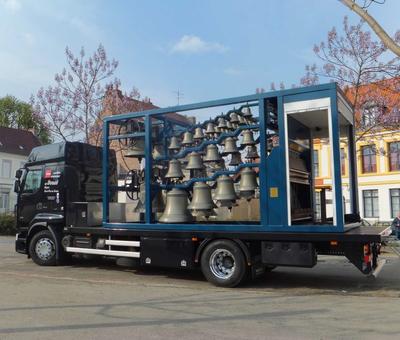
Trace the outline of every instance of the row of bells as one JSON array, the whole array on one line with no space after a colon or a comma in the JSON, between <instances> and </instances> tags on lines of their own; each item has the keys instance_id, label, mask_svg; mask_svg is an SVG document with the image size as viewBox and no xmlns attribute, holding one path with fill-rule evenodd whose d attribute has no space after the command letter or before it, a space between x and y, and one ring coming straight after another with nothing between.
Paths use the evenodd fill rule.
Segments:
<instances>
[{"instance_id":1,"label":"row of bells","mask_svg":"<svg viewBox=\"0 0 400 340\"><path fill-rule=\"evenodd\" d=\"M191 131L186 131L183 136L182 143L179 138L175 136L171 137L170 143L167 150L173 151L177 151L183 146L188 146L197 144L207 136L209 137L218 136L219 133L234 130L240 125L244 125L248 124L253 120L251 110L249 107L244 107L241 114L234 112L231 113L228 120L222 117L218 117L218 125L212 122L207 123L204 134L202 128L200 127L195 128L194 135ZM145 143L143 138L139 138L135 139L131 139L128 149L125 153L125 157L140 158L145 156L144 143ZM252 132L249 130L244 130L242 134L243 138L241 145L254 145L255 143ZM230 137L223 141L222 145L230 138L234 140L236 139ZM233 143L230 139L228 143Z\"/></svg>"},{"instance_id":2,"label":"row of bells","mask_svg":"<svg viewBox=\"0 0 400 340\"><path fill-rule=\"evenodd\" d=\"M221 155L218 151L218 148L214 145L208 145L206 155L204 156L197 152L192 152L188 155L186 159L187 163L185 167L186 170L206 170L204 163L213 163L220 166L224 169L225 163ZM176 159L174 159L169 161L168 170L164 178L173 179L182 179L184 176L182 169L182 162ZM222 153L223 156L232 155L228 166L236 166L242 164L241 154L237 148L235 152L226 153ZM246 159L254 159L259 158L259 154L255 145L251 145L253 146L249 146L247 152L245 156Z\"/></svg>"},{"instance_id":3,"label":"row of bells","mask_svg":"<svg viewBox=\"0 0 400 340\"><path fill-rule=\"evenodd\" d=\"M208 217L214 215L214 209L218 206L231 208L236 205L236 200L240 197L249 200L254 197L258 185L256 172L249 168L243 168L239 185L239 197L235 190L233 180L230 176L224 175L217 178L217 186L213 197L210 186L203 182L196 182L193 187L192 201L188 205L188 195L185 190L174 188L167 192L166 199L166 206L158 222L167 223L180 223L191 222L194 216L204 216Z\"/></svg>"}]
</instances>

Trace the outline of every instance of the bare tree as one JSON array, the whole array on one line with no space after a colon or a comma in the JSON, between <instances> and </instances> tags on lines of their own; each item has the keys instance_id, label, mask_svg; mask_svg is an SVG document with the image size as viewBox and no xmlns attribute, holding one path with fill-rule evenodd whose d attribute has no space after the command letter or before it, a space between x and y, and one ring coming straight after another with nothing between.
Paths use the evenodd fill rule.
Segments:
<instances>
[{"instance_id":1,"label":"bare tree","mask_svg":"<svg viewBox=\"0 0 400 340\"><path fill-rule=\"evenodd\" d=\"M399 129L397 120L388 117L393 117L392 113L397 111L400 105L400 98L398 94L400 89L400 58L388 55L386 46L382 42L373 40L369 31L364 30L362 21L356 25L350 25L346 16L343 23L343 34L339 35L335 27L327 33L327 41L314 46L314 51L321 63L306 66L306 74L301 80L302 85L312 85L318 83L321 77L337 82L345 92L355 108L356 114L356 124L359 139L374 129L383 128Z\"/></svg>"},{"instance_id":2,"label":"bare tree","mask_svg":"<svg viewBox=\"0 0 400 340\"><path fill-rule=\"evenodd\" d=\"M32 103L36 113L45 118L49 129L55 138L66 140L73 139L82 139L89 143L92 126L99 120L102 109L102 103L105 92L108 86L107 81L111 78L119 63L115 60L110 61L103 46L100 44L96 51L90 57L86 58L84 47L76 57L67 46L66 51L67 67L62 70L62 72L55 75L55 85L50 86L46 89L42 88L38 91L36 97L32 97Z\"/></svg>"},{"instance_id":3,"label":"bare tree","mask_svg":"<svg viewBox=\"0 0 400 340\"><path fill-rule=\"evenodd\" d=\"M355 0L340 0L343 4L360 16L371 28L377 35L381 40L386 47L399 57L400 57L400 44L399 46L400 38L400 34L398 31L393 39L389 35L375 19L374 17L370 15L367 9L373 3L383 4L386 0L363 0L363 5L359 6Z\"/></svg>"}]
</instances>

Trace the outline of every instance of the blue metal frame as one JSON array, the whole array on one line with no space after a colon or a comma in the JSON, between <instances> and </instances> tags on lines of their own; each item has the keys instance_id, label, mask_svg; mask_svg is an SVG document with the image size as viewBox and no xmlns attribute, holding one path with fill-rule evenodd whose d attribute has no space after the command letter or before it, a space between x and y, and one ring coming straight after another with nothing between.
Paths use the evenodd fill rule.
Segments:
<instances>
[{"instance_id":1,"label":"blue metal frame","mask_svg":"<svg viewBox=\"0 0 400 340\"><path fill-rule=\"evenodd\" d=\"M108 228L147 230L217 231L228 231L253 232L258 231L269 232L344 232L343 210L341 205L342 197L340 162L339 119L337 109L337 87L335 83L330 83L309 87L283 90L193 104L122 114L104 118L103 140L103 227ZM119 124L123 121L134 118L144 118L145 128L145 149L146 155L152 155L151 134L152 119L170 121L166 114L236 104L242 104L239 109L245 106L258 106L259 110L258 126L260 130L260 150L261 158L259 164L246 163L239 166L233 171L219 171L210 178L196 178L185 183L172 186L187 188L196 181L208 181L223 173L231 174L236 173L243 167L259 167L260 191L260 223L238 224L233 223L227 224L165 224L152 221L152 213L151 204L154 189L168 188L172 185L154 185L151 181L151 171L145 171L145 223L109 223L109 192L110 188L108 180L109 175L108 162L110 141L130 137L126 135L109 136L110 124ZM288 208L287 202L286 161L286 152L285 148L286 132L284 126L284 103L313 99L326 98L331 98L331 117L333 144L333 157L335 166L334 177L335 183L336 215L337 225L288 225L288 218L286 213ZM279 145L266 158L266 124L265 113L267 100L276 100L279 130ZM202 148L198 146L186 149L171 158L183 157L190 152L197 151ZM189 126L172 119L170 123L180 125L184 131L193 129L193 125ZM231 133L224 133L219 139L236 135L247 126L244 126ZM152 169L152 157L145 157L145 169ZM270 188L278 189L278 197L270 197ZM213 141L204 141L201 146L218 143ZM225 116L234 110L230 110Z\"/></svg>"}]
</instances>

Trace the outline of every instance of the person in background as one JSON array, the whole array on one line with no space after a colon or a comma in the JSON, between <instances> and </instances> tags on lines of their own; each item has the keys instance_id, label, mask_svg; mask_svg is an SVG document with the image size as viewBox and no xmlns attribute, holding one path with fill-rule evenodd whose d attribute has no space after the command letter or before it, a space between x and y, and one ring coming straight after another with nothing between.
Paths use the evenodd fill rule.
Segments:
<instances>
[{"instance_id":1,"label":"person in background","mask_svg":"<svg viewBox=\"0 0 400 340\"><path fill-rule=\"evenodd\" d=\"M400 212L399 212L392 222L391 227L393 231L394 231L397 238L398 239L400 240Z\"/></svg>"}]
</instances>

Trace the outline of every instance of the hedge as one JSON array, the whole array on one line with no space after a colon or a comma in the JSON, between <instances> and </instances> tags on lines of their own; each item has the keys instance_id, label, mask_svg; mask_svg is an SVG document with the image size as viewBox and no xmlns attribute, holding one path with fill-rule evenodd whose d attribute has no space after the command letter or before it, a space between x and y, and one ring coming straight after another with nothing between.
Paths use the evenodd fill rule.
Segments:
<instances>
[{"instance_id":1,"label":"hedge","mask_svg":"<svg viewBox=\"0 0 400 340\"><path fill-rule=\"evenodd\" d=\"M15 216L12 214L0 214L0 235L15 235L16 231L15 224Z\"/></svg>"}]
</instances>

